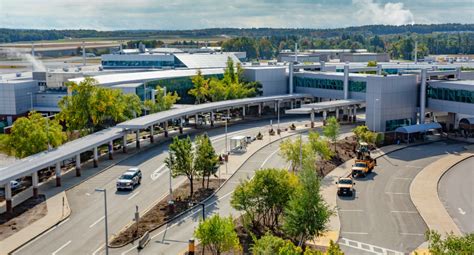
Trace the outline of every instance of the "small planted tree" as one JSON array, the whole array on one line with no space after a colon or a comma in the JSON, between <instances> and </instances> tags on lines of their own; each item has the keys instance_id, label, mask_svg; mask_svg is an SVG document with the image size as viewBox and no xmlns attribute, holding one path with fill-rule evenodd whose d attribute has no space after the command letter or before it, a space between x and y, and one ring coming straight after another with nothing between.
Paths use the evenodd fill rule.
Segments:
<instances>
[{"instance_id":1,"label":"small planted tree","mask_svg":"<svg viewBox=\"0 0 474 255\"><path fill-rule=\"evenodd\" d=\"M334 144L334 149L336 152L337 146L337 140L340 134L340 126L336 118L335 117L331 117L327 119L326 127L325 125L323 128L323 134L331 140Z\"/></svg>"},{"instance_id":2,"label":"small planted tree","mask_svg":"<svg viewBox=\"0 0 474 255\"><path fill-rule=\"evenodd\" d=\"M204 181L207 176L207 188L209 188L209 181L211 175L215 174L219 160L217 155L207 134L196 136L195 141L195 145L196 143L195 149L196 153L195 154L194 165L196 172L202 176L202 188L204 188Z\"/></svg>"},{"instance_id":3,"label":"small planted tree","mask_svg":"<svg viewBox=\"0 0 474 255\"><path fill-rule=\"evenodd\" d=\"M232 218L232 217L223 218L216 214L205 220L201 221L194 234L196 238L198 238L204 248L209 250L212 254L217 255L221 254L223 252L240 249L239 241Z\"/></svg>"},{"instance_id":4,"label":"small planted tree","mask_svg":"<svg viewBox=\"0 0 474 255\"><path fill-rule=\"evenodd\" d=\"M255 241L251 249L253 255L265 255L269 254L282 255L298 254L298 255L302 253L302 249L294 245L291 241L283 239L279 237L271 235L270 233L267 233L259 239Z\"/></svg>"},{"instance_id":5,"label":"small planted tree","mask_svg":"<svg viewBox=\"0 0 474 255\"><path fill-rule=\"evenodd\" d=\"M180 176L186 176L190 183L190 198L191 200L194 192L193 186L193 182L196 172L194 165L194 159L191 140L188 135L188 138L181 139L174 137L172 142L169 146L169 155L165 162L166 166L169 168L172 173L173 177Z\"/></svg>"},{"instance_id":6,"label":"small planted tree","mask_svg":"<svg viewBox=\"0 0 474 255\"><path fill-rule=\"evenodd\" d=\"M428 248L431 254L436 255L448 255L455 254L468 255L474 254L474 233L471 233L464 236L457 236L453 234L449 234L443 239L440 234L433 230L426 232L426 238L429 243Z\"/></svg>"},{"instance_id":7,"label":"small planted tree","mask_svg":"<svg viewBox=\"0 0 474 255\"><path fill-rule=\"evenodd\" d=\"M315 171L311 167L305 166L303 170L299 173L298 177L300 185L298 187L291 197L291 198L285 209L283 229L290 236L302 246L304 242L318 236L326 230L329 219L333 212L328 205L323 199L320 193L320 181Z\"/></svg>"}]
</instances>

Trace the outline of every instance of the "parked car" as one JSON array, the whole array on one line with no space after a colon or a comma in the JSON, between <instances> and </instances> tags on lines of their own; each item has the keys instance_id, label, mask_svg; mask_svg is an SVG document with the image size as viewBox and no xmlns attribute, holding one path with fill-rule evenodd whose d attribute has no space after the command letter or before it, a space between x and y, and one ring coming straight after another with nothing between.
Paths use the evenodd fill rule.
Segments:
<instances>
[{"instance_id":1,"label":"parked car","mask_svg":"<svg viewBox=\"0 0 474 255\"><path fill-rule=\"evenodd\" d=\"M14 190L19 189L21 186L21 182L17 180L12 180L11 182L10 180L11 189Z\"/></svg>"},{"instance_id":2,"label":"parked car","mask_svg":"<svg viewBox=\"0 0 474 255\"><path fill-rule=\"evenodd\" d=\"M117 180L116 186L118 191L123 190L134 190L135 187L141 183L142 175L141 170L138 168L131 168L124 173L123 173L121 177Z\"/></svg>"},{"instance_id":3,"label":"parked car","mask_svg":"<svg viewBox=\"0 0 474 255\"><path fill-rule=\"evenodd\" d=\"M254 136L246 136L246 143L249 144L257 139L256 138L255 136Z\"/></svg>"}]
</instances>

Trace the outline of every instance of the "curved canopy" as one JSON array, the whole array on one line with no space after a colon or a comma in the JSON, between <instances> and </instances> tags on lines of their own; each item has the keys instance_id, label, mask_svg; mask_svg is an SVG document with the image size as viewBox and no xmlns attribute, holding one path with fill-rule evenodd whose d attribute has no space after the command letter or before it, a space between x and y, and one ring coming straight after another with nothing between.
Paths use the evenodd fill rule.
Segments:
<instances>
[{"instance_id":1,"label":"curved canopy","mask_svg":"<svg viewBox=\"0 0 474 255\"><path fill-rule=\"evenodd\" d=\"M440 124L436 122L434 122L430 123L420 124L407 126L399 127L395 130L395 132L404 133L409 133L407 134L413 133L417 133L424 132L435 129L440 129L442 128Z\"/></svg>"},{"instance_id":2,"label":"curved canopy","mask_svg":"<svg viewBox=\"0 0 474 255\"><path fill-rule=\"evenodd\" d=\"M474 125L474 117L469 117L471 118L462 118L460 121L460 123L462 123L470 125Z\"/></svg>"}]
</instances>

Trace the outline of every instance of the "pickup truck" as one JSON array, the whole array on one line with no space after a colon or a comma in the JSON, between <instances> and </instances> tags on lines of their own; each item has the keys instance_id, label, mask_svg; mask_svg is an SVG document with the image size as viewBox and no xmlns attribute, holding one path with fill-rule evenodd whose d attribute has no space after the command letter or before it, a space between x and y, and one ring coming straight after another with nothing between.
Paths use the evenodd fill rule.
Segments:
<instances>
[{"instance_id":1,"label":"pickup truck","mask_svg":"<svg viewBox=\"0 0 474 255\"><path fill-rule=\"evenodd\" d=\"M366 178L367 174L371 173L374 168L376 165L376 160L372 158L368 157L367 158L362 160L360 159L356 159L355 162L356 163L352 166L352 170L351 174L353 178L361 176Z\"/></svg>"},{"instance_id":2,"label":"pickup truck","mask_svg":"<svg viewBox=\"0 0 474 255\"><path fill-rule=\"evenodd\" d=\"M349 196L353 196L354 192L354 186L355 184L352 178L348 177L343 177L339 178L338 182L336 182L337 186L337 194L338 196L342 196L346 195Z\"/></svg>"}]
</instances>

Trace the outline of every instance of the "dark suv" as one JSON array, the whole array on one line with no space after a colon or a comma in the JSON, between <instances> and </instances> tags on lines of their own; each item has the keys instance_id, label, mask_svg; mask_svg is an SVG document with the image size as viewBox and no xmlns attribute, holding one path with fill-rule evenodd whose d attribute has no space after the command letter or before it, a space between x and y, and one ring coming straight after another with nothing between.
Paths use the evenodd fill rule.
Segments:
<instances>
[{"instance_id":1,"label":"dark suv","mask_svg":"<svg viewBox=\"0 0 474 255\"><path fill-rule=\"evenodd\" d=\"M132 190L138 185L141 183L142 175L141 170L138 168L131 168L124 173L123 173L121 177L118 179L116 184L117 190Z\"/></svg>"}]
</instances>

